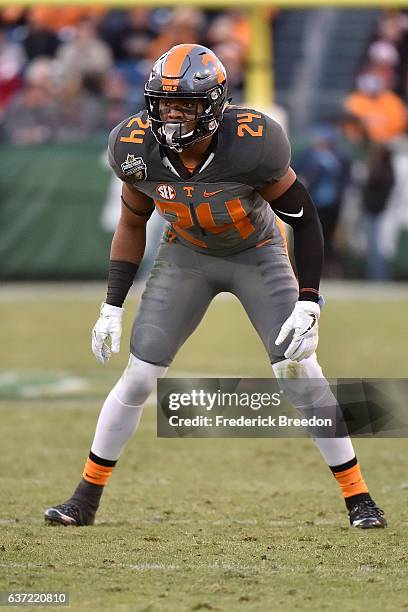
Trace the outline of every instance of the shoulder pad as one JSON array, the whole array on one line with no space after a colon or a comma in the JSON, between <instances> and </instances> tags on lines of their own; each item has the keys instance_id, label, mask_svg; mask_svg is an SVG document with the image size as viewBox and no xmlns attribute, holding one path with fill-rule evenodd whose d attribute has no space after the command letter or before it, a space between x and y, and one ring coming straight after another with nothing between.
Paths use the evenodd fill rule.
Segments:
<instances>
[{"instance_id":1,"label":"shoulder pad","mask_svg":"<svg viewBox=\"0 0 408 612\"><path fill-rule=\"evenodd\" d=\"M225 113L222 125L228 140L228 157L231 165L246 183L256 187L262 186L269 182L277 181L286 173L289 167L291 155L290 143L282 127L274 120L258 110L230 106Z\"/></svg>"},{"instance_id":2,"label":"shoulder pad","mask_svg":"<svg viewBox=\"0 0 408 612\"><path fill-rule=\"evenodd\" d=\"M108 148L108 155L109 163L115 173L122 181L132 183L136 181L146 180L147 176L147 171L146 160L149 148L153 144L151 141L153 137L150 130L149 125L147 111L140 111L140 112L127 118L114 128L109 135Z\"/></svg>"}]
</instances>

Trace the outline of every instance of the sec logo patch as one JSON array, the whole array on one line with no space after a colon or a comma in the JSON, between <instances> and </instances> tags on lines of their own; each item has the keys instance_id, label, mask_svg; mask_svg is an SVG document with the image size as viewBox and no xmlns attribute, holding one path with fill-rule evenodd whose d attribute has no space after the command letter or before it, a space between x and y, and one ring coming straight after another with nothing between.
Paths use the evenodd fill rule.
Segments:
<instances>
[{"instance_id":1,"label":"sec logo patch","mask_svg":"<svg viewBox=\"0 0 408 612\"><path fill-rule=\"evenodd\" d=\"M176 196L176 191L171 185L161 184L156 189L158 194L164 199L169 200L173 200Z\"/></svg>"}]
</instances>

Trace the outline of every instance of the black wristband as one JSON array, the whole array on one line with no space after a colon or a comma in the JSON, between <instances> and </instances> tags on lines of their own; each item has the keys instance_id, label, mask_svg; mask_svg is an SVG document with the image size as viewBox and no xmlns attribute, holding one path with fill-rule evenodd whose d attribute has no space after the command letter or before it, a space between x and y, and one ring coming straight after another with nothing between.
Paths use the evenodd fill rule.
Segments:
<instances>
[{"instance_id":1,"label":"black wristband","mask_svg":"<svg viewBox=\"0 0 408 612\"><path fill-rule=\"evenodd\" d=\"M312 288L304 288L299 290L299 296L298 300L301 301L312 301L318 303L319 303L319 293L316 289Z\"/></svg>"},{"instance_id":2,"label":"black wristband","mask_svg":"<svg viewBox=\"0 0 408 612\"><path fill-rule=\"evenodd\" d=\"M135 278L139 265L131 262L110 260L108 281L107 296L105 302L110 305L122 307L123 303Z\"/></svg>"}]
</instances>

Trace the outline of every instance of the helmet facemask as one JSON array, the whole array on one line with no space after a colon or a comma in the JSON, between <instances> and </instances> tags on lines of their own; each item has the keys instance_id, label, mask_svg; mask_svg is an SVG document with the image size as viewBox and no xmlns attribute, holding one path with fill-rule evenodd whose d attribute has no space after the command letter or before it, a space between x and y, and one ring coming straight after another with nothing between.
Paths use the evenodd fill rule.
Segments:
<instances>
[{"instance_id":1,"label":"helmet facemask","mask_svg":"<svg viewBox=\"0 0 408 612\"><path fill-rule=\"evenodd\" d=\"M159 143L179 152L183 149L206 138L215 132L219 125L226 103L223 86L219 85L211 90L205 96L177 93L165 93L159 92L151 93L146 90L145 95L152 131ZM196 104L194 115L181 121L164 119L160 101L171 101L190 102Z\"/></svg>"}]
</instances>

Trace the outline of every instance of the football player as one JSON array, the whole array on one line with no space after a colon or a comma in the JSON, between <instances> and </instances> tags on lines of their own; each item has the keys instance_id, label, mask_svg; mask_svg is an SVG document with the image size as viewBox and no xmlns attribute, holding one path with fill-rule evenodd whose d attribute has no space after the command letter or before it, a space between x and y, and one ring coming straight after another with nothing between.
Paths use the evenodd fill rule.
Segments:
<instances>
[{"instance_id":1,"label":"football player","mask_svg":"<svg viewBox=\"0 0 408 612\"><path fill-rule=\"evenodd\" d=\"M326 393L317 392L310 407L294 402L301 411L326 405L330 391L317 360L319 305L319 286L322 264L323 242L315 205L290 166L290 144L280 125L257 110L229 105L225 68L211 50L196 44L176 45L155 62L145 88L146 109L126 119L111 132L108 149L111 167L123 182L120 219L113 238L106 298L92 333L92 351L102 364L119 351L123 305L144 253L146 224L155 207L168 224L152 271L145 288L131 334L130 357L127 368L106 399L100 414L92 446L78 487L68 501L45 510L46 522L77 526L93 524L101 495L126 444L137 429L145 402L159 377L164 376L179 348L198 325L215 295L227 291L238 297L266 347L276 378L320 379ZM349 437L314 439L338 484L346 504L352 526L363 528L386 527L385 517L370 496ZM292 271L279 218L293 227L297 280Z\"/></svg>"}]
</instances>

